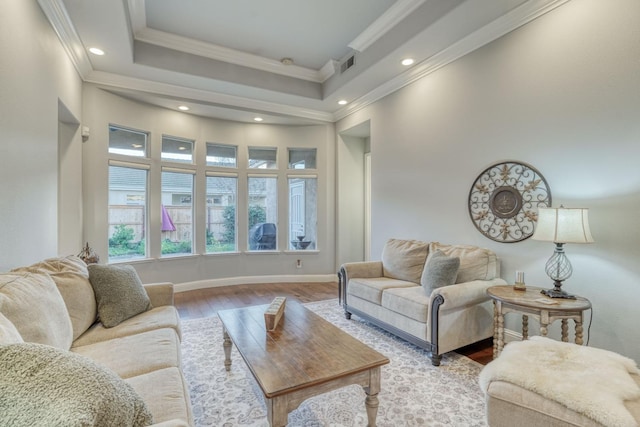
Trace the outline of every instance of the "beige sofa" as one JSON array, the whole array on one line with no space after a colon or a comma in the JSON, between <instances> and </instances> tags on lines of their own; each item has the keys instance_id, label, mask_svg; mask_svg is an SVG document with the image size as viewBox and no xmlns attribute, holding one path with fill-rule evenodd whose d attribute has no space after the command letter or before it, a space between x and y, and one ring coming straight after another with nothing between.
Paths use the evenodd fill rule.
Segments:
<instances>
[{"instance_id":1,"label":"beige sofa","mask_svg":"<svg viewBox=\"0 0 640 427\"><path fill-rule=\"evenodd\" d=\"M173 285L169 283L138 285L147 304L142 312L118 321L117 326L105 327L98 319L100 311L87 266L79 257L72 257L50 259L0 275L0 424L23 425L131 425L150 424L166 427L193 425L188 389L181 370L180 323L177 311L173 305ZM123 412L130 409L139 421L133 422L118 417L121 408ZM10 415L12 407L21 403L21 399L36 402ZM33 374L33 366L39 366L38 376ZM115 307L116 315L121 317L120 307ZM133 299L128 295L123 307ZM104 297L100 309L106 309Z\"/></svg>"},{"instance_id":2,"label":"beige sofa","mask_svg":"<svg viewBox=\"0 0 640 427\"><path fill-rule=\"evenodd\" d=\"M493 336L493 308L485 290L491 286L507 284L499 276L500 270L499 261L494 253L490 250L468 245L448 245L437 242L430 243L412 240L391 239L385 244L381 261L344 263L338 273L340 290L339 295L347 318L354 314L375 324L429 351L433 366L438 366L444 353ZM459 258L459 268L455 271L450 282L427 286L430 273L431 258L437 251L452 258Z\"/></svg>"}]
</instances>

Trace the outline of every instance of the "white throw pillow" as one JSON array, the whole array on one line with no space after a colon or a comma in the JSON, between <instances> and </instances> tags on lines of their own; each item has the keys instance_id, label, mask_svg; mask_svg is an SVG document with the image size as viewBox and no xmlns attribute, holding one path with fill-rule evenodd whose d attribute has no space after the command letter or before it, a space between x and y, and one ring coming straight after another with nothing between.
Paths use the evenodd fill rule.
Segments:
<instances>
[{"instance_id":1,"label":"white throw pillow","mask_svg":"<svg viewBox=\"0 0 640 427\"><path fill-rule=\"evenodd\" d=\"M0 311L15 327L24 341L50 345L65 350L70 349L73 338L73 328L64 301L54 282L48 274L22 273L7 273L0 275Z\"/></svg>"},{"instance_id":2,"label":"white throw pillow","mask_svg":"<svg viewBox=\"0 0 640 427\"><path fill-rule=\"evenodd\" d=\"M23 340L19 333L13 324L0 312L0 345L5 345L18 343L22 343Z\"/></svg>"}]
</instances>

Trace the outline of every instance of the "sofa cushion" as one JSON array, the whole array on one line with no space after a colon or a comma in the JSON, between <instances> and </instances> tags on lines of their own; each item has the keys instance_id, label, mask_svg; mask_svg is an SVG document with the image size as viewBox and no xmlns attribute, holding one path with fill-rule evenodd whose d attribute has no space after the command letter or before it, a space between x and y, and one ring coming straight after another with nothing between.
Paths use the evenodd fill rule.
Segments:
<instances>
[{"instance_id":1,"label":"sofa cushion","mask_svg":"<svg viewBox=\"0 0 640 427\"><path fill-rule=\"evenodd\" d=\"M181 335L180 326L180 322L177 309L173 306L162 306L160 307L155 307L126 320L116 326L111 328L107 328L99 322L96 323L73 343L74 347L86 345L94 343L137 334L148 331L166 328L170 328L175 330L179 338Z\"/></svg>"},{"instance_id":2,"label":"sofa cushion","mask_svg":"<svg viewBox=\"0 0 640 427\"><path fill-rule=\"evenodd\" d=\"M27 267L13 270L22 272L26 271L49 274L54 281L65 303L73 328L73 339L78 338L83 333L96 321L97 313L96 297L89 280L89 275L86 264L77 255L57 258L51 258Z\"/></svg>"},{"instance_id":3,"label":"sofa cushion","mask_svg":"<svg viewBox=\"0 0 640 427\"><path fill-rule=\"evenodd\" d=\"M447 286L455 284L461 260L457 257L449 257L440 250L436 250L428 256L421 279L421 284L426 294L430 296L433 290L443 286Z\"/></svg>"},{"instance_id":4,"label":"sofa cushion","mask_svg":"<svg viewBox=\"0 0 640 427\"><path fill-rule=\"evenodd\" d=\"M8 273L0 275L0 311L15 327L24 341L50 345L65 350L70 348L73 337L73 328L64 301L53 280L48 274L25 273Z\"/></svg>"},{"instance_id":5,"label":"sofa cushion","mask_svg":"<svg viewBox=\"0 0 640 427\"><path fill-rule=\"evenodd\" d=\"M159 423L175 420L181 420L182 424L174 421L169 424L170 426L187 424L193 426L193 419L187 386L179 369L174 367L155 371L126 379L125 381L133 387L136 391L144 400L153 415L154 422Z\"/></svg>"},{"instance_id":6,"label":"sofa cushion","mask_svg":"<svg viewBox=\"0 0 640 427\"><path fill-rule=\"evenodd\" d=\"M13 324L0 312L0 345L5 345L24 342L19 333Z\"/></svg>"},{"instance_id":7,"label":"sofa cushion","mask_svg":"<svg viewBox=\"0 0 640 427\"><path fill-rule=\"evenodd\" d=\"M142 426L149 425L152 421L152 416L145 404L133 388L111 371L84 357L46 345L30 343L22 343L0 347L0 406L3 423L14 426Z\"/></svg>"},{"instance_id":8,"label":"sofa cushion","mask_svg":"<svg viewBox=\"0 0 640 427\"><path fill-rule=\"evenodd\" d=\"M382 253L383 276L403 280L415 283L420 283L420 280L429 249L429 243L413 240L389 239L386 243Z\"/></svg>"},{"instance_id":9,"label":"sofa cushion","mask_svg":"<svg viewBox=\"0 0 640 427\"><path fill-rule=\"evenodd\" d=\"M71 351L89 358L112 370L122 378L126 378L147 373L152 371L169 367L180 367L180 342L174 329L165 328L122 337L83 346L73 346Z\"/></svg>"},{"instance_id":10,"label":"sofa cushion","mask_svg":"<svg viewBox=\"0 0 640 427\"><path fill-rule=\"evenodd\" d=\"M412 286L414 287L396 288L388 289L383 293L381 306L409 318L426 324L428 321L429 295L426 295L421 286Z\"/></svg>"},{"instance_id":11,"label":"sofa cushion","mask_svg":"<svg viewBox=\"0 0 640 427\"><path fill-rule=\"evenodd\" d=\"M470 245L452 245L442 244L437 242L430 243L429 251L433 251L440 250L450 257L460 257L460 265L457 277L455 283L463 283L475 280L490 280L498 277L498 261L496 255L490 250Z\"/></svg>"},{"instance_id":12,"label":"sofa cushion","mask_svg":"<svg viewBox=\"0 0 640 427\"><path fill-rule=\"evenodd\" d=\"M350 280L347 289L347 294L356 296L367 301L377 304L381 304L383 291L387 289L398 287L417 287L416 283L384 277L379 277L377 278L354 278Z\"/></svg>"},{"instance_id":13,"label":"sofa cushion","mask_svg":"<svg viewBox=\"0 0 640 427\"><path fill-rule=\"evenodd\" d=\"M125 320L150 309L150 301L140 279L132 266L128 265L117 266L93 264L88 266L89 278L95 292L98 306L98 312L101 323L107 328L115 326Z\"/></svg>"}]
</instances>

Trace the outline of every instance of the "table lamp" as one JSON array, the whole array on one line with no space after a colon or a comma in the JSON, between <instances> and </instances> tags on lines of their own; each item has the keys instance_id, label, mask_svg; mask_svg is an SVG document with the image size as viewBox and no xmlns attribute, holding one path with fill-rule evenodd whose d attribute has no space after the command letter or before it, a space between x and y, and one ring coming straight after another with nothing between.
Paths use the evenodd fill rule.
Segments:
<instances>
[{"instance_id":1,"label":"table lamp","mask_svg":"<svg viewBox=\"0 0 640 427\"><path fill-rule=\"evenodd\" d=\"M572 273L572 266L564 252L563 245L567 243L593 243L594 241L590 231L587 208L564 208L561 204L560 208L539 208L537 225L532 240L550 241L555 243L555 251L546 264L545 269L546 273L554 282L554 289L540 291L545 295L552 298L562 298L575 299L575 295L570 295L561 289L562 282L570 277Z\"/></svg>"}]
</instances>

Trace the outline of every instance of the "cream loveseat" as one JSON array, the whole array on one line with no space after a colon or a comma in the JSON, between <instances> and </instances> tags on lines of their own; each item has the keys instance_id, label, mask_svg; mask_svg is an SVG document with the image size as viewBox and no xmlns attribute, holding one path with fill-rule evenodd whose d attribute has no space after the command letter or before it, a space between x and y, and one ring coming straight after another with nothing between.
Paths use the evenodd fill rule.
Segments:
<instances>
[{"instance_id":1,"label":"cream loveseat","mask_svg":"<svg viewBox=\"0 0 640 427\"><path fill-rule=\"evenodd\" d=\"M493 308L486 291L490 286L507 284L499 276L499 261L494 253L490 250L468 245L448 245L435 242L430 243L413 240L389 239L384 248L381 261L344 263L339 270L339 295L347 318L354 314L412 343L428 350L433 365L438 366L444 353L493 336Z\"/></svg>"},{"instance_id":2,"label":"cream loveseat","mask_svg":"<svg viewBox=\"0 0 640 427\"><path fill-rule=\"evenodd\" d=\"M188 389L181 370L180 339L180 324L177 311L173 305L173 285L169 283L143 285L131 266L114 267L94 264L87 267L79 257L71 256L64 258L54 258L0 275L0 425L25 426L125 426L152 425L165 427L193 425Z\"/></svg>"}]
</instances>

